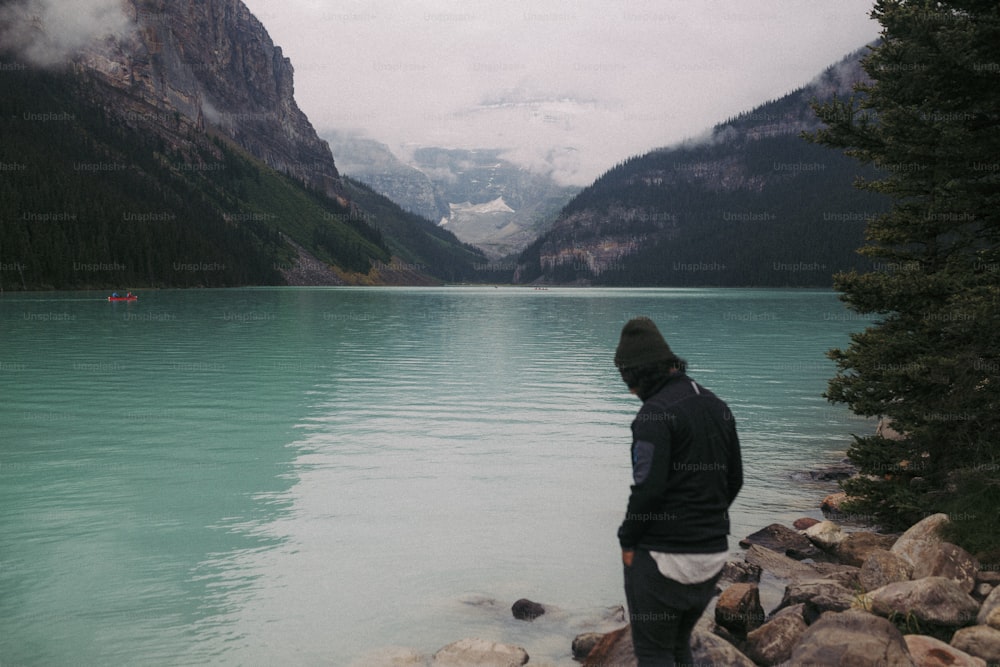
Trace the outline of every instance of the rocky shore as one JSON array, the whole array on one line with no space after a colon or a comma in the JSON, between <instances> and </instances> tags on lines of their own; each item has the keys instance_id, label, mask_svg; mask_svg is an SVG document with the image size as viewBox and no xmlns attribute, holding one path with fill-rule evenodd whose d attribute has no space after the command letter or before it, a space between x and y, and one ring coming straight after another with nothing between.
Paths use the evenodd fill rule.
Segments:
<instances>
[{"instance_id":1,"label":"rocky shore","mask_svg":"<svg viewBox=\"0 0 1000 667\"><path fill-rule=\"evenodd\" d=\"M959 547L943 540L939 529L950 520L943 513L926 517L901 535L886 535L866 530L848 531L834 521L803 518L790 527L775 523L739 541L746 552L728 563L719 584L719 595L700 621L693 638L695 656L698 666L739 667L983 667L1000 665L1000 571L984 567ZM399 654L385 664L439 667L513 667L533 663L525 648L471 637L444 647L428 658L414 653ZM635 667L629 630L623 614L622 627L607 633L582 633L572 641L573 656L585 667ZM530 623L546 613L546 606L523 598L510 607L514 617ZM784 585L780 601L767 610L761 601L761 581L768 578Z\"/></svg>"},{"instance_id":2,"label":"rocky shore","mask_svg":"<svg viewBox=\"0 0 1000 667\"><path fill-rule=\"evenodd\" d=\"M930 515L901 534L886 534L850 526L849 517L838 512L843 493L827 496L822 503L824 520L804 516L789 526L775 523L740 540L743 553L726 564L717 594L693 634L694 653L698 666L737 667L1000 667L1000 566L980 563L959 547L944 540L941 529L951 520L944 514ZM549 663L532 661L525 648L481 639L465 639L446 646L427 658L412 652L397 655L382 664L387 666L448 667L544 665ZM636 667L626 615L620 607L611 609L605 620L620 627L609 632L581 633L571 641L572 656L585 667ZM513 617L529 624L548 612L546 606L523 598L510 606ZM846 476L847 470L830 470L831 480Z\"/></svg>"},{"instance_id":3,"label":"rocky shore","mask_svg":"<svg viewBox=\"0 0 1000 667\"><path fill-rule=\"evenodd\" d=\"M901 535L884 535L864 530L849 532L833 521L801 520L793 528L774 524L742 540L744 559L728 563L714 608L703 617L695 634L695 654L698 664L732 667L776 666L927 667L982 667L1000 665L1000 572L980 565L964 550L943 540L939 529L950 520L943 513L926 517ZM627 667L636 665L626 627L603 637L582 661L588 667ZM770 575L784 583L784 593L778 605L766 611L760 602L760 577Z\"/></svg>"}]
</instances>

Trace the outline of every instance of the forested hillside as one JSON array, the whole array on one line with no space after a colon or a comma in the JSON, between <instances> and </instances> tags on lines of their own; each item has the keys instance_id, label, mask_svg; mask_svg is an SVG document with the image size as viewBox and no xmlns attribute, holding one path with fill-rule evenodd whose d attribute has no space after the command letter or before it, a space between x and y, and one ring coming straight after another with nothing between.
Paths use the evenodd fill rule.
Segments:
<instances>
[{"instance_id":1,"label":"forested hillside","mask_svg":"<svg viewBox=\"0 0 1000 667\"><path fill-rule=\"evenodd\" d=\"M518 256L515 280L610 285L689 286L830 286L833 273L865 264L855 250L862 244L865 221L886 208L882 197L853 188L856 177L874 174L845 157L804 141L800 134L818 124L809 102L836 92L849 92L852 79L863 77L855 54L808 86L715 127L707 138L637 156L614 167L565 206L553 229Z\"/></svg>"},{"instance_id":2,"label":"forested hillside","mask_svg":"<svg viewBox=\"0 0 1000 667\"><path fill-rule=\"evenodd\" d=\"M366 274L376 262L391 263L394 251L419 256L431 237L436 248L435 261L421 261L427 277L439 279L472 273L472 265L483 259L426 220L416 219L376 196L365 199L380 210L375 216L342 197L332 198L266 166L217 133L200 131L184 119L153 110L139 118L100 105L100 83L78 70L49 71L25 67L6 59L5 86L0 102L0 284L3 289L281 284L299 256L289 239L350 280L351 274ZM379 227L406 236L387 241ZM142 131L152 123L164 129L160 132Z\"/></svg>"}]
</instances>

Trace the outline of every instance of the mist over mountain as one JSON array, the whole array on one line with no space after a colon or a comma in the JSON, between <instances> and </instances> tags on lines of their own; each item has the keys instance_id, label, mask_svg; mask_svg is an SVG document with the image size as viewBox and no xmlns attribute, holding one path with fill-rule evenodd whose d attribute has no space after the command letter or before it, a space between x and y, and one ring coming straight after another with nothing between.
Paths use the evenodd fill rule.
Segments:
<instances>
[{"instance_id":1,"label":"mist over mountain","mask_svg":"<svg viewBox=\"0 0 1000 667\"><path fill-rule=\"evenodd\" d=\"M581 189L560 184L549 175L534 172L505 159L503 151L496 149L471 150L425 147L414 149L409 156L400 159L384 144L352 134L328 130L322 133L329 141L342 171L391 199L407 210L437 222L461 240L479 248L493 258L518 252L550 227L558 211Z\"/></svg>"},{"instance_id":2,"label":"mist over mountain","mask_svg":"<svg viewBox=\"0 0 1000 667\"><path fill-rule=\"evenodd\" d=\"M862 244L865 222L888 207L884 199L852 187L856 177L874 173L859 166L855 160L806 141L801 135L820 126L809 103L836 95L851 95L853 84L867 78L859 64L864 48L833 65L806 86L720 124L702 137L631 158L609 170L564 207L553 227L517 257L513 280L522 283L534 282L609 285L693 286L697 285L830 286L833 273L865 265L855 250Z\"/></svg>"},{"instance_id":3,"label":"mist over mountain","mask_svg":"<svg viewBox=\"0 0 1000 667\"><path fill-rule=\"evenodd\" d=\"M9 288L274 284L428 283L469 278L485 256L444 230L341 178L329 148L294 101L293 66L240 0L175 3L164 0L84 0L73 4L46 0L0 2L0 74L3 78L0 204L0 285ZM354 199L367 201L368 211Z\"/></svg>"}]
</instances>

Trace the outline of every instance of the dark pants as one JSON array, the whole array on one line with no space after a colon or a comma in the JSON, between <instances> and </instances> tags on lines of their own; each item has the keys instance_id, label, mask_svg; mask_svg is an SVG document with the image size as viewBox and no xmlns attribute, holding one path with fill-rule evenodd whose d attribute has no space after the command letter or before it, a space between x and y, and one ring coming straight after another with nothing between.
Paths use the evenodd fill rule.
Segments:
<instances>
[{"instance_id":1,"label":"dark pants","mask_svg":"<svg viewBox=\"0 0 1000 667\"><path fill-rule=\"evenodd\" d=\"M715 586L722 573L704 582L692 585L683 584L662 576L648 550L636 550L632 566L624 568L625 591L635 654L640 667L671 667L694 664L690 646L690 637L693 629L715 593Z\"/></svg>"}]
</instances>

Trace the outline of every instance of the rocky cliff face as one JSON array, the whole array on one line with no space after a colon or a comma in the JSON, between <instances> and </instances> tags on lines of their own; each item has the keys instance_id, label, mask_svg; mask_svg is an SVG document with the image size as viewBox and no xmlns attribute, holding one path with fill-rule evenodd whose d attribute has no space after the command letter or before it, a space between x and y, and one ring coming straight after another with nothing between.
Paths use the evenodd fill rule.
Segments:
<instances>
[{"instance_id":1,"label":"rocky cliff face","mask_svg":"<svg viewBox=\"0 0 1000 667\"><path fill-rule=\"evenodd\" d=\"M125 0L122 6L130 28L105 40L89 43L74 60L105 85L106 107L133 125L174 129L173 141L180 141L191 127L228 138L271 167L336 197L342 193L342 184L328 144L320 138L293 98L293 66L271 39L263 26L240 0Z\"/></svg>"}]
</instances>

